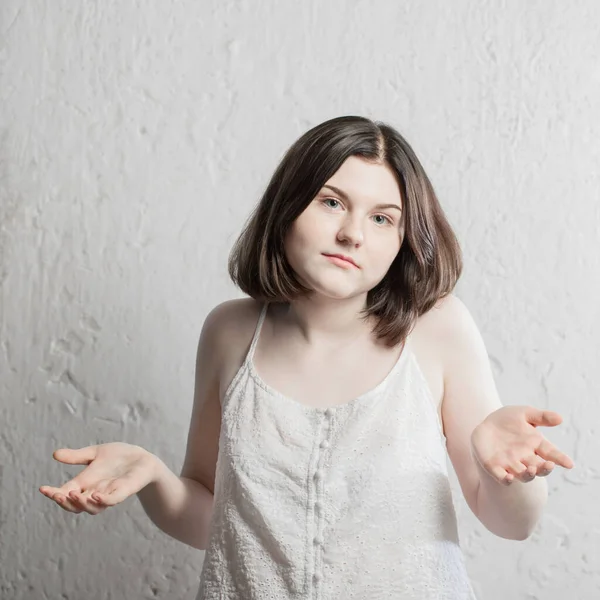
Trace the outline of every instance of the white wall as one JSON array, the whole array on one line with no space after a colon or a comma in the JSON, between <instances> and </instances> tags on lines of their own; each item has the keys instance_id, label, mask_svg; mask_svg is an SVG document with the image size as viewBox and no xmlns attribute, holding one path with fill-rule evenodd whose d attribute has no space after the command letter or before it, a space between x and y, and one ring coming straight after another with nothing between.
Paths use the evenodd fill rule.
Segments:
<instances>
[{"instance_id":1,"label":"white wall","mask_svg":"<svg viewBox=\"0 0 600 600\"><path fill-rule=\"evenodd\" d=\"M310 126L341 114L360 114L390 122L406 136L424 163L462 243L466 269L456 291L472 312L485 337L503 402L553 408L564 416L564 425L545 434L573 457L577 467L568 472L558 468L548 479L551 498L535 536L522 543L495 538L470 514L453 478L462 542L480 600L593 599L600 594L598 338L599 326L600 3L593 1L404 1L255 2L3 0L0 6L0 395L0 598L5 599L194 598L203 554L166 537L151 524L135 498L97 517L65 513L36 491L41 484L60 485L79 470L52 461L54 448L118 440L141 444L177 470L181 466L191 407L195 348L204 317L217 302L240 294L226 278L228 250L285 149Z\"/></svg>"}]
</instances>

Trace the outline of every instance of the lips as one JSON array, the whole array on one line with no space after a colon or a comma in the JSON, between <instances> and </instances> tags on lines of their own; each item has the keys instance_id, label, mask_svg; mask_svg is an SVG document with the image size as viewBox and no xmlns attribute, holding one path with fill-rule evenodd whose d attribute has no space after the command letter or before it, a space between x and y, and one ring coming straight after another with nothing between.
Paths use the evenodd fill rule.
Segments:
<instances>
[{"instance_id":1,"label":"lips","mask_svg":"<svg viewBox=\"0 0 600 600\"><path fill-rule=\"evenodd\" d=\"M340 254L334 254L322 253L326 256L335 257L350 263L357 267L359 267L358 266L354 260L350 257L346 255Z\"/></svg>"}]
</instances>

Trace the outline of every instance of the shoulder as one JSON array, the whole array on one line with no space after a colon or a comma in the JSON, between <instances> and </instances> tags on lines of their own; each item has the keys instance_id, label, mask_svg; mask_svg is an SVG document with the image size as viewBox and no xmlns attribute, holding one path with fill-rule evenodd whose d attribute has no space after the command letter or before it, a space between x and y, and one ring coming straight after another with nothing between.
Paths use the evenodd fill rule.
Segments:
<instances>
[{"instance_id":1,"label":"shoulder","mask_svg":"<svg viewBox=\"0 0 600 600\"><path fill-rule=\"evenodd\" d=\"M444 393L444 382L448 367L448 356L452 347L452 330L456 315L461 309L461 302L456 296L450 295L436 301L435 306L418 318L411 334L411 345L416 361L428 384L432 399L438 411L441 424L442 422L442 404Z\"/></svg>"},{"instance_id":2,"label":"shoulder","mask_svg":"<svg viewBox=\"0 0 600 600\"><path fill-rule=\"evenodd\" d=\"M258 316L263 304L252 298L248 297L226 300L215 306L208 314L205 321L206 326L215 328L221 331L224 329L230 329L234 330L247 323L253 318Z\"/></svg>"},{"instance_id":3,"label":"shoulder","mask_svg":"<svg viewBox=\"0 0 600 600\"><path fill-rule=\"evenodd\" d=\"M465 413L469 413L472 424L477 424L491 412L501 406L495 385L491 364L484 339L470 311L460 299L452 294L440 302L437 310L431 317L435 322L435 341L437 345L443 376L443 408L445 421L460 421L465 423Z\"/></svg>"},{"instance_id":4,"label":"shoulder","mask_svg":"<svg viewBox=\"0 0 600 600\"><path fill-rule=\"evenodd\" d=\"M446 296L439 299L433 308L419 318L420 321L425 321L432 324L445 333L449 333L458 326L458 322L462 321L469 316L469 312L465 304L455 294L451 293Z\"/></svg>"},{"instance_id":5,"label":"shoulder","mask_svg":"<svg viewBox=\"0 0 600 600\"><path fill-rule=\"evenodd\" d=\"M467 344L479 343L480 335L473 316L463 301L452 293L439 300L433 308L419 318L415 330L417 336L438 347L443 355L452 354L458 347Z\"/></svg>"},{"instance_id":6,"label":"shoulder","mask_svg":"<svg viewBox=\"0 0 600 600\"><path fill-rule=\"evenodd\" d=\"M478 356L478 362L487 358L481 335L470 312L462 300L452 293L437 301L433 308L419 317L412 334L412 344L419 364L429 377L436 399L441 402L445 388L450 378L464 372L462 363L469 362L474 366L473 356Z\"/></svg>"},{"instance_id":7,"label":"shoulder","mask_svg":"<svg viewBox=\"0 0 600 600\"><path fill-rule=\"evenodd\" d=\"M203 328L203 334L210 338L210 344L219 377L222 383L231 376L231 365L241 365L248 349L263 305L264 304L250 297L246 297L224 301L214 307L206 316Z\"/></svg>"},{"instance_id":8,"label":"shoulder","mask_svg":"<svg viewBox=\"0 0 600 600\"><path fill-rule=\"evenodd\" d=\"M453 338L456 334L459 322L464 319L466 308L459 298L452 293L437 301L433 308L420 316L417 320L411 336L414 345L420 353L432 360L441 361L445 348L451 347ZM439 363L438 367L443 366Z\"/></svg>"},{"instance_id":9,"label":"shoulder","mask_svg":"<svg viewBox=\"0 0 600 600\"><path fill-rule=\"evenodd\" d=\"M223 349L231 346L231 342L235 339L246 337L247 330L254 329L263 304L251 298L247 297L223 301L214 307L206 316L203 328L217 347Z\"/></svg>"},{"instance_id":10,"label":"shoulder","mask_svg":"<svg viewBox=\"0 0 600 600\"><path fill-rule=\"evenodd\" d=\"M448 375L456 371L456 367L459 361L470 361L473 366L477 364L486 363L488 359L487 353L482 335L471 312L462 300L452 294L441 301L435 315L437 327L437 336L444 358L445 373Z\"/></svg>"}]
</instances>

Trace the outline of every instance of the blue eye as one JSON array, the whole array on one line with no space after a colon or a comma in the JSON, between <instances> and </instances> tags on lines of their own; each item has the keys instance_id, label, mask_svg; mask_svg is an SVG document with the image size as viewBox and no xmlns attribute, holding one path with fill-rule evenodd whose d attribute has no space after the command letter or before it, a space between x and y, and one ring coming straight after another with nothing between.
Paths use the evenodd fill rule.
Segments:
<instances>
[{"instance_id":1,"label":"blue eye","mask_svg":"<svg viewBox=\"0 0 600 600\"><path fill-rule=\"evenodd\" d=\"M393 222L387 216L383 215L374 215L377 217L382 217L386 220L389 225L393 225Z\"/></svg>"},{"instance_id":2,"label":"blue eye","mask_svg":"<svg viewBox=\"0 0 600 600\"><path fill-rule=\"evenodd\" d=\"M325 203L329 201L332 201L337 203L338 201L336 199L330 198L326 198L322 201Z\"/></svg>"},{"instance_id":3,"label":"blue eye","mask_svg":"<svg viewBox=\"0 0 600 600\"><path fill-rule=\"evenodd\" d=\"M375 217L381 217L386 220L388 225L392 225L394 224L392 220L388 217L384 215L380 214L379 215L375 215ZM333 202L339 204L338 200L334 198L324 198L322 201L323 204L326 204L328 202ZM327 206L330 208L336 208L329 205ZM384 225L380 221L379 225Z\"/></svg>"}]
</instances>

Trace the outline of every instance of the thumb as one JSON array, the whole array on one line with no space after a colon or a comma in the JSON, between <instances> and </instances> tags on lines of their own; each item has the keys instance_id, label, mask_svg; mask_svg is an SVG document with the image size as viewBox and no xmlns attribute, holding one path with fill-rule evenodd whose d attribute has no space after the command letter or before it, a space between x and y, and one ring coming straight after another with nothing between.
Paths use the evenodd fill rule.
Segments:
<instances>
[{"instance_id":1,"label":"thumb","mask_svg":"<svg viewBox=\"0 0 600 600\"><path fill-rule=\"evenodd\" d=\"M62 463L80 465L86 465L93 461L96 458L98 446L94 445L78 449L61 448L56 450L53 454L54 459Z\"/></svg>"},{"instance_id":2,"label":"thumb","mask_svg":"<svg viewBox=\"0 0 600 600\"><path fill-rule=\"evenodd\" d=\"M537 426L546 426L551 427L561 424L563 420L561 415L554 411L536 409L532 409L528 414L528 420L530 424Z\"/></svg>"}]
</instances>

